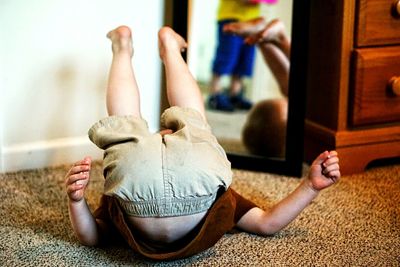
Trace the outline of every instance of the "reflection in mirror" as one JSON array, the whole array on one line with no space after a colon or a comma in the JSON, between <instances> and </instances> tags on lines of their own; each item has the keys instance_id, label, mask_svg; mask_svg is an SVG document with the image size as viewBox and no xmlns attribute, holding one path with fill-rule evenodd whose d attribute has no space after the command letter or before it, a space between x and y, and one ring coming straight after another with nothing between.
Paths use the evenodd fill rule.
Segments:
<instances>
[{"instance_id":1,"label":"reflection in mirror","mask_svg":"<svg viewBox=\"0 0 400 267\"><path fill-rule=\"evenodd\" d=\"M220 0L191 0L189 6L189 18L188 37L189 45L187 57L189 67L200 85L207 107L207 119L220 143L228 153L246 154L285 158L286 128L290 46L292 11L292 0L269 0L270 4L260 4L260 13L246 19L244 23L231 23L226 25L224 34L229 34L235 38L242 38L241 45L245 39L254 48L254 62L248 61L240 67L242 76L239 80L239 75L229 75L225 73L235 68L229 63L234 56L225 54L216 61L217 48L219 44L218 37L218 16L223 16L219 12ZM240 3L245 1L231 0L225 0L220 2ZM219 51L226 54L226 46L221 46ZM253 5L251 13L256 12Z\"/></svg>"}]
</instances>

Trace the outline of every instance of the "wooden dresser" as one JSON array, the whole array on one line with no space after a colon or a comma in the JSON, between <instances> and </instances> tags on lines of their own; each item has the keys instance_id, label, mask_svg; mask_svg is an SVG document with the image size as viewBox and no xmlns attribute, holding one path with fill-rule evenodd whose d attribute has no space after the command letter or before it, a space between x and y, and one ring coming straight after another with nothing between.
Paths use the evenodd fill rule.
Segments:
<instances>
[{"instance_id":1,"label":"wooden dresser","mask_svg":"<svg viewBox=\"0 0 400 267\"><path fill-rule=\"evenodd\" d=\"M368 164L376 159L395 158L400 158L400 1L382 0L311 0L310 17L310 47L309 54L307 100L305 130L305 160L310 163L321 151L328 149L334 149L339 152L341 163L341 172L345 175L363 171Z\"/></svg>"}]
</instances>

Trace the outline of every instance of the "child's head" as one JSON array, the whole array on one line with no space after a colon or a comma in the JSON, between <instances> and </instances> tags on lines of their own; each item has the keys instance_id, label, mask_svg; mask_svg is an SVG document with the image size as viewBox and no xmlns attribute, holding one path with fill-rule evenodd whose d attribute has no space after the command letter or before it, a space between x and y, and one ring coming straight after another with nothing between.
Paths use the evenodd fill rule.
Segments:
<instances>
[{"instance_id":1,"label":"child's head","mask_svg":"<svg viewBox=\"0 0 400 267\"><path fill-rule=\"evenodd\" d=\"M242 140L247 149L253 154L274 157L283 157L285 152L286 127L287 121L287 100L283 98L284 99L270 99L262 101L253 106L249 113L242 132Z\"/></svg>"}]
</instances>

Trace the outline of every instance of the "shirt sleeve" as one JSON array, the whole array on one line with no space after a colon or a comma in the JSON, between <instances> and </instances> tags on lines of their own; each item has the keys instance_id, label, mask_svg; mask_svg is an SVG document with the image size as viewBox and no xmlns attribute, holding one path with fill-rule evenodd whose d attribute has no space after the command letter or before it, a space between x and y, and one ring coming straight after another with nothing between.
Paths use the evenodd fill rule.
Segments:
<instances>
[{"instance_id":1,"label":"shirt sleeve","mask_svg":"<svg viewBox=\"0 0 400 267\"><path fill-rule=\"evenodd\" d=\"M258 205L257 205L251 201L245 198L235 191L236 190L231 189L232 196L233 196L236 202L236 207L234 215L234 223L236 224L241 218L244 215L251 209L255 207L258 207Z\"/></svg>"},{"instance_id":2,"label":"shirt sleeve","mask_svg":"<svg viewBox=\"0 0 400 267\"><path fill-rule=\"evenodd\" d=\"M109 208L109 197L104 195L101 198L99 207L95 211L93 215L96 220L97 225L100 238L100 246L104 246L121 242L123 240L119 232L114 225L111 218L108 210Z\"/></svg>"}]
</instances>

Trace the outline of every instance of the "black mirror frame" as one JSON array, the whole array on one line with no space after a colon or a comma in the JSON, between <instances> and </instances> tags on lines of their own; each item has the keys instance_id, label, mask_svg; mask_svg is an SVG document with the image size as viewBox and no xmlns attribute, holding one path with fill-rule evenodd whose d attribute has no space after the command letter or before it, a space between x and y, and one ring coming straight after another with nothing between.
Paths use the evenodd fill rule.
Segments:
<instances>
[{"instance_id":1,"label":"black mirror frame","mask_svg":"<svg viewBox=\"0 0 400 267\"><path fill-rule=\"evenodd\" d=\"M251 156L232 153L227 153L229 159L233 168L274 173L298 177L302 177L304 146L304 121L306 102L307 75L308 57L308 39L310 0L299 1L293 0L292 28L291 59L289 83L289 101L285 158L270 158L258 156ZM188 16L189 0L172 0L172 15L171 27L187 40L188 24ZM185 59L187 55L183 55Z\"/></svg>"}]
</instances>

